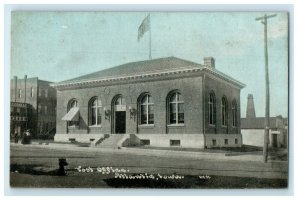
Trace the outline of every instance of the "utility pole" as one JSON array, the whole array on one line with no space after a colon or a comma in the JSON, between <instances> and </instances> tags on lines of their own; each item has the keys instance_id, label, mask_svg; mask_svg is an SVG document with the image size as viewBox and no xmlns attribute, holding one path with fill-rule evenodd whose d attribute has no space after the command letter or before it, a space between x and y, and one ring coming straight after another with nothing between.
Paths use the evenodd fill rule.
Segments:
<instances>
[{"instance_id":1,"label":"utility pole","mask_svg":"<svg viewBox=\"0 0 300 200\"><path fill-rule=\"evenodd\" d=\"M151 51L152 51L151 42L151 16L149 12L149 60L153 59L152 58Z\"/></svg>"},{"instance_id":2,"label":"utility pole","mask_svg":"<svg viewBox=\"0 0 300 200\"><path fill-rule=\"evenodd\" d=\"M264 16L257 18L256 17L256 21L261 21L261 22L264 26L264 46L265 66L265 71L266 91L266 97L265 124L264 142L263 151L263 162L265 162L265 164L268 160L268 153L269 135L269 131L270 127L269 126L270 122L269 118L270 116L269 112L270 108L270 101L269 86L269 82L268 63L268 53L267 34L267 23L268 19L276 16L276 14L270 15L265 14Z\"/></svg>"}]
</instances>

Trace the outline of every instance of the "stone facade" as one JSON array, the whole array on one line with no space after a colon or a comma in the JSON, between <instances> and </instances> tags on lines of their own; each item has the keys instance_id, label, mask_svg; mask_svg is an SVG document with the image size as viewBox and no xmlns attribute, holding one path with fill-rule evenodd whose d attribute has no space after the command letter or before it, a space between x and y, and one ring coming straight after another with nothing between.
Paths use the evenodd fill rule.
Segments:
<instances>
[{"instance_id":1,"label":"stone facade","mask_svg":"<svg viewBox=\"0 0 300 200\"><path fill-rule=\"evenodd\" d=\"M212 67L203 66L198 64L196 67L183 69L182 66L163 72L157 71L136 73L135 75L122 74L114 73L111 77L116 79L107 79L101 78L88 81L79 79L75 81L58 83L53 85L57 90L57 105L56 130L55 141L68 141L72 139L79 141L92 141L100 139L106 134L115 134L117 123L116 119L115 98L121 95L126 103L123 107L125 128L126 126L125 134L135 134L141 141L153 146L175 146L200 148L218 146L241 146L242 142L240 131L240 90L244 85L222 74ZM181 99L184 118L184 123L170 123L170 101L169 96L175 92L181 95ZM148 124L141 124L141 100L146 94L152 97L153 105L154 123ZM69 126L67 121L62 120L69 110L68 106L72 100L76 100L79 108L79 123L75 126ZM102 123L95 126L90 126L91 101L95 96L102 102L98 112ZM213 125L209 123L209 108L208 110L209 95L213 92L215 96L215 115L216 121ZM227 99L226 126L222 125L222 98ZM236 111L235 122L233 126L232 106L232 102L236 103ZM169 58L173 64L177 62L185 63L176 58ZM143 61L142 65L152 64L151 61ZM165 62L158 59L153 61L159 65L160 61ZM123 67L130 67L130 63ZM207 140L205 135L210 135ZM214 140L218 141L213 143Z\"/></svg>"}]
</instances>

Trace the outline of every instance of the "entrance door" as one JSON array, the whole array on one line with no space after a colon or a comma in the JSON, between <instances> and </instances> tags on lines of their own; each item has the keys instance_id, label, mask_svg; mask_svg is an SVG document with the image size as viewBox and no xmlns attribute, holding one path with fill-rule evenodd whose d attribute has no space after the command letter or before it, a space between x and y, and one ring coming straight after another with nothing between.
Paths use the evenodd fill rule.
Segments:
<instances>
[{"instance_id":1,"label":"entrance door","mask_svg":"<svg viewBox=\"0 0 300 200\"><path fill-rule=\"evenodd\" d=\"M118 134L124 134L126 131L126 112L124 111L116 111L115 114L115 133Z\"/></svg>"},{"instance_id":2,"label":"entrance door","mask_svg":"<svg viewBox=\"0 0 300 200\"><path fill-rule=\"evenodd\" d=\"M112 126L113 133L118 134L122 134L126 133L126 102L122 95L118 95L118 96L114 98L114 104L113 111L114 113L113 117L114 123Z\"/></svg>"},{"instance_id":3,"label":"entrance door","mask_svg":"<svg viewBox=\"0 0 300 200\"><path fill-rule=\"evenodd\" d=\"M277 145L277 134L272 134L272 147L275 147L276 149Z\"/></svg>"}]
</instances>

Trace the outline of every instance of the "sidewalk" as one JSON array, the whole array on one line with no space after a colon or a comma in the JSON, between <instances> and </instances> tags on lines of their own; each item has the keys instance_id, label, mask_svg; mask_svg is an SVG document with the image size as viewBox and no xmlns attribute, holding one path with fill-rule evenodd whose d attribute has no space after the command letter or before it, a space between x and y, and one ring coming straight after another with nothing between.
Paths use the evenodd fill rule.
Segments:
<instances>
[{"instance_id":1,"label":"sidewalk","mask_svg":"<svg viewBox=\"0 0 300 200\"><path fill-rule=\"evenodd\" d=\"M227 176L250 177L276 179L286 179L288 176L288 162L284 161L271 161L263 164L261 155L249 155L227 156L223 153L200 152L196 152L169 150L145 149L139 148L128 148L116 149L88 147L79 147L73 144L66 144L52 143L47 145L43 144L34 143L29 145L11 144L12 149L19 152L26 152L16 154L12 157L14 163L40 164L52 166L56 166L58 156L57 152L63 152L63 156L69 160L74 166L82 165L95 167L104 165L102 164L107 162L109 166L121 166L130 168L131 172L140 173L144 172L153 173L176 173L193 175L202 174L222 176ZM43 152L35 158L34 152ZM50 154L50 158L46 156ZM54 152L54 157L51 153ZM39 160L37 163L37 157Z\"/></svg>"},{"instance_id":2,"label":"sidewalk","mask_svg":"<svg viewBox=\"0 0 300 200\"><path fill-rule=\"evenodd\" d=\"M153 156L173 158L190 158L194 160L218 160L227 161L225 160L232 161L249 161L260 162L262 159L262 155L242 155L226 156L226 152L213 152L215 153L207 152L193 152L187 151L165 150L152 149L134 148L129 148L123 147L120 149L103 148L95 147L84 147L76 146L76 144L63 144L57 143L39 144L38 142L34 142L31 144L21 146L27 146L41 148L46 148L51 149L71 151L84 152L104 152L116 154L127 154L138 155ZM22 144L17 144L11 143L12 146L17 146ZM272 161L275 162L277 161Z\"/></svg>"}]
</instances>

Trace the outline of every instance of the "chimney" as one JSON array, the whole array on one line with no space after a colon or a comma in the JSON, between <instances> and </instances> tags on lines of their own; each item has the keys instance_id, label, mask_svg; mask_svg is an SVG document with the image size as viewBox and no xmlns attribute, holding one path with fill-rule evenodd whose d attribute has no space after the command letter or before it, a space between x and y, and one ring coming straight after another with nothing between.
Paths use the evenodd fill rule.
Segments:
<instances>
[{"instance_id":1,"label":"chimney","mask_svg":"<svg viewBox=\"0 0 300 200\"><path fill-rule=\"evenodd\" d=\"M211 68L215 68L215 59L212 57L205 57L204 60L204 65L207 67Z\"/></svg>"},{"instance_id":2,"label":"chimney","mask_svg":"<svg viewBox=\"0 0 300 200\"><path fill-rule=\"evenodd\" d=\"M252 94L248 94L247 109L246 114L246 118L256 118L255 111L254 103L253 99L253 95Z\"/></svg>"},{"instance_id":3,"label":"chimney","mask_svg":"<svg viewBox=\"0 0 300 200\"><path fill-rule=\"evenodd\" d=\"M14 76L14 91L15 89L14 96L14 100L16 103L17 99L17 76Z\"/></svg>"},{"instance_id":4,"label":"chimney","mask_svg":"<svg viewBox=\"0 0 300 200\"><path fill-rule=\"evenodd\" d=\"M26 89L27 85L26 87L27 83L27 75L25 75L24 78L24 103L26 103Z\"/></svg>"}]
</instances>

